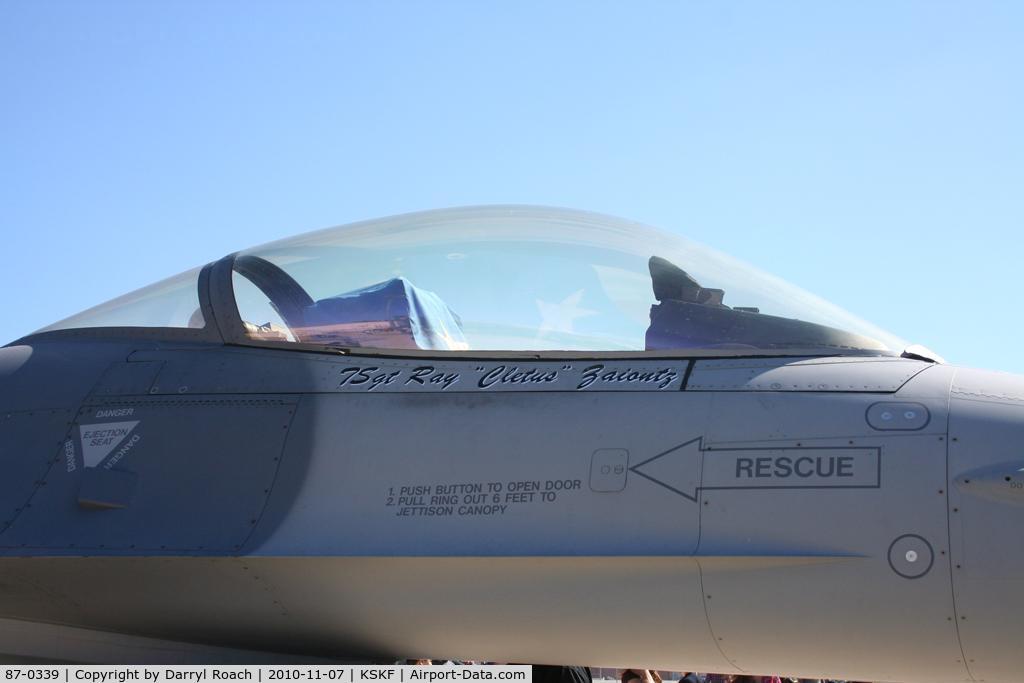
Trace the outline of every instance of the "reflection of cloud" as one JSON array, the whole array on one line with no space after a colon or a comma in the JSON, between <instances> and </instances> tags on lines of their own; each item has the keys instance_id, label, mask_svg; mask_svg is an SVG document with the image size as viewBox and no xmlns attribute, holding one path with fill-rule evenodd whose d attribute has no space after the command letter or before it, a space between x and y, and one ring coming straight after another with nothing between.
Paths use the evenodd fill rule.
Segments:
<instances>
[{"instance_id":1,"label":"reflection of cloud","mask_svg":"<svg viewBox=\"0 0 1024 683\"><path fill-rule=\"evenodd\" d=\"M467 258L467 254L459 252L453 252L446 255L447 260L463 260Z\"/></svg>"},{"instance_id":2,"label":"reflection of cloud","mask_svg":"<svg viewBox=\"0 0 1024 683\"><path fill-rule=\"evenodd\" d=\"M634 271L609 266L591 265L595 272L606 295L619 311L632 321L645 326L649 321L649 307L654 303L652 286L650 276L646 274L640 274Z\"/></svg>"},{"instance_id":3,"label":"reflection of cloud","mask_svg":"<svg viewBox=\"0 0 1024 683\"><path fill-rule=\"evenodd\" d=\"M559 303L550 303L537 299L536 303L543 321L538 329L538 334L550 332L573 333L573 320L597 314L597 311L578 307L585 290L581 289L567 297Z\"/></svg>"}]
</instances>

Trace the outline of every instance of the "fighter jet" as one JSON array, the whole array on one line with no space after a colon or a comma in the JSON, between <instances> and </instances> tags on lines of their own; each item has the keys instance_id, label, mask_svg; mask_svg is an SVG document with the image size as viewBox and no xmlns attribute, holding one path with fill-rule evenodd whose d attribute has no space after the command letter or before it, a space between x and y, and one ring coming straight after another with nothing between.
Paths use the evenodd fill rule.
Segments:
<instances>
[{"instance_id":1,"label":"fighter jet","mask_svg":"<svg viewBox=\"0 0 1024 683\"><path fill-rule=\"evenodd\" d=\"M63 320L0 348L0 650L7 661L147 662L386 661L408 656L915 682L1019 681L1024 660L1024 378L955 367L796 287L707 248L629 221L564 209L499 205L409 214L310 233L233 254Z\"/></svg>"}]
</instances>

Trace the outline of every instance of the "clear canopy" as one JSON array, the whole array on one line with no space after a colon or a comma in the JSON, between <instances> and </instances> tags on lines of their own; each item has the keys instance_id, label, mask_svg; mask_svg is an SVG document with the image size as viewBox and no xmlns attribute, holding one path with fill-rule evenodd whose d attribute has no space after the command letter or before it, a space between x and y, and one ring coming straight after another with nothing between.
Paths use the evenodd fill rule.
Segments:
<instances>
[{"instance_id":1,"label":"clear canopy","mask_svg":"<svg viewBox=\"0 0 1024 683\"><path fill-rule=\"evenodd\" d=\"M440 210L398 216L309 233L242 252L234 259L232 281L237 307L247 335L255 341L297 342L335 347L464 351L664 351L698 349L818 350L863 353L899 353L907 343L815 296L711 249L636 223L592 213L542 207L496 206ZM96 327L205 327L198 296L199 268L109 301L41 330Z\"/></svg>"},{"instance_id":2,"label":"clear canopy","mask_svg":"<svg viewBox=\"0 0 1024 683\"><path fill-rule=\"evenodd\" d=\"M195 268L116 298L45 327L37 332L79 328L120 327L145 327L204 328L205 322L200 307L198 292L198 281L201 268Z\"/></svg>"},{"instance_id":3,"label":"clear canopy","mask_svg":"<svg viewBox=\"0 0 1024 683\"><path fill-rule=\"evenodd\" d=\"M449 350L596 351L697 349L819 349L899 353L906 343L808 292L705 247L636 223L591 213L540 207L500 206L451 209L398 216L305 234L245 251L235 260L234 293L248 334L254 339L299 342L346 347Z\"/></svg>"}]
</instances>

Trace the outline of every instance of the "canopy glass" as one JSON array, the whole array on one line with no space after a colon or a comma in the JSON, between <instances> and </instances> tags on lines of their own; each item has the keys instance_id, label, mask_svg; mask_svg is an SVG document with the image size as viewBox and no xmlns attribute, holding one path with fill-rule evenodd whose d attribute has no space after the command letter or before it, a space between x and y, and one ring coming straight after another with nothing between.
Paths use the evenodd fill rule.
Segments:
<instances>
[{"instance_id":1,"label":"canopy glass","mask_svg":"<svg viewBox=\"0 0 1024 683\"><path fill-rule=\"evenodd\" d=\"M907 347L902 340L801 289L702 245L630 221L581 211L527 206L497 206L448 209L397 216L304 234L238 253L232 261L232 289L245 334L254 342L298 342L332 347L453 351L581 351L766 350L893 354ZM123 296L40 330L98 327L203 327L198 268Z\"/></svg>"},{"instance_id":2,"label":"canopy glass","mask_svg":"<svg viewBox=\"0 0 1024 683\"><path fill-rule=\"evenodd\" d=\"M252 339L301 342L354 348L539 351L602 351L695 349L833 349L837 351L900 353L906 343L816 296L711 249L637 223L592 213L539 207L501 206L441 210L398 216L305 234L241 252L235 263L234 288L240 315Z\"/></svg>"}]
</instances>

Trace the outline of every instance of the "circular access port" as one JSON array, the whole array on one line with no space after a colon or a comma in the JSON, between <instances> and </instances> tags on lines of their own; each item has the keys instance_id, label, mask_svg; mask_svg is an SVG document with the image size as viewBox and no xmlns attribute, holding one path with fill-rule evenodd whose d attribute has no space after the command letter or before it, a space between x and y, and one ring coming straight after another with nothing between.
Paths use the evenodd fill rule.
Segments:
<instances>
[{"instance_id":1,"label":"circular access port","mask_svg":"<svg viewBox=\"0 0 1024 683\"><path fill-rule=\"evenodd\" d=\"M934 559L932 547L923 537L913 534L906 534L895 539L890 546L888 552L888 560L891 567L899 576L909 579L915 579L925 575L932 567Z\"/></svg>"}]
</instances>

